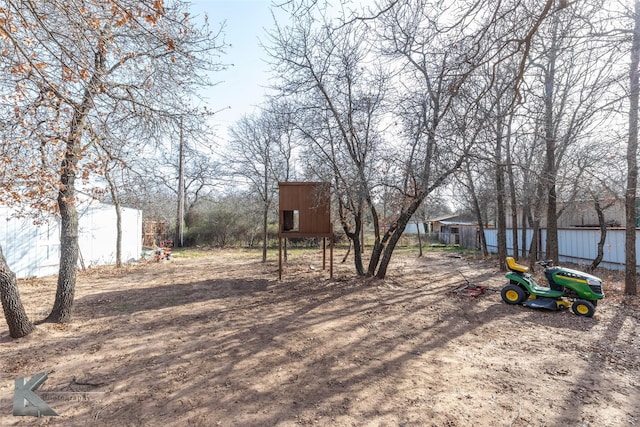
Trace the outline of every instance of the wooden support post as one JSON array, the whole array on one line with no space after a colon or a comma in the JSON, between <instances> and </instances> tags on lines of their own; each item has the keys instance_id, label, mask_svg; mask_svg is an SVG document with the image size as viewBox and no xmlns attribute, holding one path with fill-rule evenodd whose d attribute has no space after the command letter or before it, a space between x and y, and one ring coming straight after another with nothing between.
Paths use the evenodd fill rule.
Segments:
<instances>
[{"instance_id":1,"label":"wooden support post","mask_svg":"<svg viewBox=\"0 0 640 427\"><path fill-rule=\"evenodd\" d=\"M278 280L281 281L282 279L282 237L279 237L279 252L278 271Z\"/></svg>"},{"instance_id":2,"label":"wooden support post","mask_svg":"<svg viewBox=\"0 0 640 427\"><path fill-rule=\"evenodd\" d=\"M323 237L323 243L322 248L323 252L322 267L323 272L326 268L326 238Z\"/></svg>"},{"instance_id":3,"label":"wooden support post","mask_svg":"<svg viewBox=\"0 0 640 427\"><path fill-rule=\"evenodd\" d=\"M330 238L330 277L332 280L333 276L333 243L334 239L332 234L329 238Z\"/></svg>"}]
</instances>

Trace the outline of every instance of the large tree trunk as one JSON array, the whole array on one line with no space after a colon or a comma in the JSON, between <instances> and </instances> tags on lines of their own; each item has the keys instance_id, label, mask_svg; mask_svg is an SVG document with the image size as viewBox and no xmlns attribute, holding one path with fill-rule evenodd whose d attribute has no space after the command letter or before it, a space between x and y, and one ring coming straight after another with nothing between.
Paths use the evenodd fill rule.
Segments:
<instances>
[{"instance_id":1,"label":"large tree trunk","mask_svg":"<svg viewBox=\"0 0 640 427\"><path fill-rule=\"evenodd\" d=\"M95 56L96 69L84 92L82 102L75 110L70 124L69 133L65 141L65 156L61 163L60 176L60 188L58 194L57 202L61 217L61 251L56 296L52 310L45 320L45 322L65 323L70 321L72 312L79 250L78 233L78 213L76 208L75 191L75 183L77 166L82 153L81 147L82 137L86 119L94 105L94 95L101 90L101 79L105 72L106 56L105 41L101 38L98 42Z\"/></svg>"},{"instance_id":2,"label":"large tree trunk","mask_svg":"<svg viewBox=\"0 0 640 427\"><path fill-rule=\"evenodd\" d=\"M267 260L268 238L268 206L265 206L263 213L263 234L262 261L264 264Z\"/></svg>"},{"instance_id":3,"label":"large tree trunk","mask_svg":"<svg viewBox=\"0 0 640 427\"><path fill-rule=\"evenodd\" d=\"M65 156L61 164L60 188L58 195L57 202L61 217L60 258L56 295L53 308L51 312L44 321L48 322L63 323L70 322L74 297L79 250L78 233L78 213L76 208L75 189L76 170L80 155L81 130L85 119L92 104L91 94L87 91L83 105L75 112L66 144Z\"/></svg>"},{"instance_id":4,"label":"large tree trunk","mask_svg":"<svg viewBox=\"0 0 640 427\"><path fill-rule=\"evenodd\" d=\"M558 238L557 221L556 170L556 134L554 128L554 116L553 107L555 84L555 71L557 51L556 49L557 27L557 20L553 24L553 32L549 55L549 63L545 75L544 103L545 107L545 112L544 117L546 154L544 176L543 184L547 192L547 229L546 258L558 262Z\"/></svg>"},{"instance_id":5,"label":"large tree trunk","mask_svg":"<svg viewBox=\"0 0 640 427\"><path fill-rule=\"evenodd\" d=\"M374 245L372 249L371 256L367 271L367 276L372 277L375 273L375 269L379 262L379 258L381 254L383 248L380 233L380 228L377 210L376 211L375 206L368 195L367 198L367 203L368 203L372 219L374 230ZM362 239L362 246L364 250L364 239Z\"/></svg>"},{"instance_id":6,"label":"large tree trunk","mask_svg":"<svg viewBox=\"0 0 640 427\"><path fill-rule=\"evenodd\" d=\"M587 271L591 271L595 270L602 260L604 255L604 246L606 241L607 229L603 209L597 200L594 201L594 206L597 213L600 230L600 237L599 241L597 245L597 255L589 267Z\"/></svg>"},{"instance_id":7,"label":"large tree trunk","mask_svg":"<svg viewBox=\"0 0 640 427\"><path fill-rule=\"evenodd\" d=\"M504 166L502 160L502 133L503 119L499 111L499 115L496 126L496 141L494 157L496 164L496 192L497 214L497 246L499 267L501 271L507 271L506 260L507 255L506 228L506 206L505 202L506 196L506 192L504 176Z\"/></svg>"},{"instance_id":8,"label":"large tree trunk","mask_svg":"<svg viewBox=\"0 0 640 427\"><path fill-rule=\"evenodd\" d=\"M118 268L122 267L122 210L120 204L119 199L116 198L115 202L116 218L116 267Z\"/></svg>"},{"instance_id":9,"label":"large tree trunk","mask_svg":"<svg viewBox=\"0 0 640 427\"><path fill-rule=\"evenodd\" d=\"M375 246L372 254L372 258L380 259L377 270L374 276L379 279L384 279L394 250L407 225L411 219L413 215L424 201L427 196L436 188L439 188L449 176L459 170L465 159L462 155L453 166L441 174L432 184L430 188L426 188L415 196L401 212L397 219L385 234L380 243Z\"/></svg>"},{"instance_id":10,"label":"large tree trunk","mask_svg":"<svg viewBox=\"0 0 640 427\"><path fill-rule=\"evenodd\" d=\"M510 194L510 203L512 227L513 255L517 260L519 256L518 219L516 190L514 179L513 163L511 155L511 147L512 125L513 115L511 113L507 127L507 137L505 142L506 160L507 173L509 184ZM527 228L526 227L523 222L523 228Z\"/></svg>"},{"instance_id":11,"label":"large tree trunk","mask_svg":"<svg viewBox=\"0 0 640 427\"><path fill-rule=\"evenodd\" d=\"M184 239L185 190L184 169L184 151L183 128L182 116L180 120L179 148L178 171L177 199L177 205L176 224L174 241L176 247L183 247Z\"/></svg>"},{"instance_id":12,"label":"large tree trunk","mask_svg":"<svg viewBox=\"0 0 640 427\"><path fill-rule=\"evenodd\" d=\"M555 183L550 186L548 195L547 228L547 241L546 258L554 260L554 262L558 263L559 251L557 216L557 203L556 188Z\"/></svg>"},{"instance_id":13,"label":"large tree trunk","mask_svg":"<svg viewBox=\"0 0 640 427\"><path fill-rule=\"evenodd\" d=\"M422 236L420 230L420 223L421 222L417 221L416 222L417 235L418 239L419 255L417 256L422 257L423 255L422 240Z\"/></svg>"},{"instance_id":14,"label":"large tree trunk","mask_svg":"<svg viewBox=\"0 0 640 427\"><path fill-rule=\"evenodd\" d=\"M112 199L115 207L116 215L116 267L119 268L122 266L122 211L117 191L117 187L111 178L107 164L105 164L104 173L105 178L109 186Z\"/></svg>"},{"instance_id":15,"label":"large tree trunk","mask_svg":"<svg viewBox=\"0 0 640 427\"><path fill-rule=\"evenodd\" d=\"M409 206L400 214L397 220L386 233L379 247L378 251L382 253L377 271L375 275L378 279L384 279L395 247L403 233L412 216L418 208L426 196L424 192L422 196L413 200Z\"/></svg>"},{"instance_id":16,"label":"large tree trunk","mask_svg":"<svg viewBox=\"0 0 640 427\"><path fill-rule=\"evenodd\" d=\"M363 226L362 221L362 210L353 209L352 212L355 225L353 230L351 230L345 218L344 212L346 210L340 198L338 196L338 210L341 224L346 236L353 243L354 257L354 264L356 271L359 276L364 276L365 273L362 255L363 255L362 244L360 237L361 231Z\"/></svg>"},{"instance_id":17,"label":"large tree trunk","mask_svg":"<svg viewBox=\"0 0 640 427\"><path fill-rule=\"evenodd\" d=\"M625 295L637 295L636 248L636 198L638 175L637 155L638 147L638 110L640 91L638 67L640 63L640 1L635 1L635 15L633 37L630 68L629 123L629 136L627 152L627 186L625 198L626 223L625 258Z\"/></svg>"},{"instance_id":18,"label":"large tree trunk","mask_svg":"<svg viewBox=\"0 0 640 427\"><path fill-rule=\"evenodd\" d=\"M268 216L270 204L269 191L268 166L267 161L265 161L264 168L264 189L263 187L264 195L263 218L262 230L263 234L262 257L262 262L266 263L267 259L268 235Z\"/></svg>"},{"instance_id":19,"label":"large tree trunk","mask_svg":"<svg viewBox=\"0 0 640 427\"><path fill-rule=\"evenodd\" d=\"M521 254L522 258L526 258L527 256L527 226L528 228L527 216L526 212L523 206L523 210L521 220L522 225L521 236L521 246L522 244Z\"/></svg>"},{"instance_id":20,"label":"large tree trunk","mask_svg":"<svg viewBox=\"0 0 640 427\"><path fill-rule=\"evenodd\" d=\"M351 251L352 247L352 241L351 239L347 239L349 245L347 250L343 258L342 259L341 263L345 263Z\"/></svg>"},{"instance_id":21,"label":"large tree trunk","mask_svg":"<svg viewBox=\"0 0 640 427\"><path fill-rule=\"evenodd\" d=\"M355 227L353 232L349 232L348 227L343 223L343 228L348 238L352 241L353 245L354 259L354 264L356 271L359 276L365 276L365 272L363 260L362 256L363 254L362 247L362 243L360 239L360 234L362 226L362 220L360 214L354 216Z\"/></svg>"},{"instance_id":22,"label":"large tree trunk","mask_svg":"<svg viewBox=\"0 0 640 427\"><path fill-rule=\"evenodd\" d=\"M76 208L75 191L76 170L80 155L80 137L82 125L90 108L91 102L90 95L86 95L84 106L75 112L69 136L66 142L66 149L65 156L61 164L60 189L58 193L57 202L61 218L60 254L59 271L55 301L51 312L44 321L46 322L63 323L70 322L74 296L79 249L78 234L78 213Z\"/></svg>"},{"instance_id":23,"label":"large tree trunk","mask_svg":"<svg viewBox=\"0 0 640 427\"><path fill-rule=\"evenodd\" d=\"M489 255L484 232L484 223L480 206L476 192L474 181L470 169L468 161L466 161L466 166L465 168L467 175L469 192L472 198L473 208L479 228L481 248L485 257Z\"/></svg>"},{"instance_id":24,"label":"large tree trunk","mask_svg":"<svg viewBox=\"0 0 640 427\"><path fill-rule=\"evenodd\" d=\"M56 294L54 305L51 312L45 320L45 322L65 323L70 322L71 318L74 296L79 249L78 240L78 214L75 206L73 184L68 184L63 184L64 188L59 192L58 201L61 217L61 246L60 262Z\"/></svg>"},{"instance_id":25,"label":"large tree trunk","mask_svg":"<svg viewBox=\"0 0 640 427\"><path fill-rule=\"evenodd\" d=\"M371 252L371 256L367 272L367 276L371 277L371 276L375 275L376 268L380 261L380 256L382 255L384 248L383 244L379 237L377 237L374 242L374 245Z\"/></svg>"},{"instance_id":26,"label":"large tree trunk","mask_svg":"<svg viewBox=\"0 0 640 427\"><path fill-rule=\"evenodd\" d=\"M9 328L9 333L12 338L18 338L23 337L32 332L35 328L33 324L28 318L21 301L18 290L16 278L15 274L10 270L0 247L0 296L5 318Z\"/></svg>"},{"instance_id":27,"label":"large tree trunk","mask_svg":"<svg viewBox=\"0 0 640 427\"><path fill-rule=\"evenodd\" d=\"M538 237L540 229L540 221L536 219L533 221L532 228L532 236L529 251L529 268L534 271L539 250L538 243Z\"/></svg>"}]
</instances>

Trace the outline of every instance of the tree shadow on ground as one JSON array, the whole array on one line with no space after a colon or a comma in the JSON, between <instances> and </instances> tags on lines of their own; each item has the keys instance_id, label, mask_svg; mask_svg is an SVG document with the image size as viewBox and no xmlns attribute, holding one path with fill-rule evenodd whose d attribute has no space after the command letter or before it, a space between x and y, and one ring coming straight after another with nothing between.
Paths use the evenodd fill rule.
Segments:
<instances>
[{"instance_id":1,"label":"tree shadow on ground","mask_svg":"<svg viewBox=\"0 0 640 427\"><path fill-rule=\"evenodd\" d=\"M241 269L222 279L214 268L201 273L197 280L186 280L178 274L165 276L167 283L130 280L102 291L98 288L77 299L74 324L64 326L44 325L41 333L3 352L7 379L44 371L51 373L47 391L67 391L71 384L78 393L97 393L82 401L52 401L61 417L47 421L52 425L86 424L101 425L240 425L244 426L369 423L423 425L461 422L457 415L439 413L434 404L436 397L453 393L447 387L450 376L471 368L469 382L479 381L486 372L498 372L501 380L478 393L500 395L506 388L527 385L520 369L504 371L523 350L517 341L523 329L539 327L556 328L559 336L571 334L582 320L554 317L503 304L496 293L475 299L459 297L451 293L459 279L450 274L450 260L443 261L442 268L417 274L422 268L411 269L411 276L395 275L386 281L368 281L354 278L330 281L290 266L286 282L258 276L255 270ZM470 356L476 353L504 353L504 365L486 365ZM154 275L154 280L164 277L162 273ZM479 275L488 274L473 267Z\"/></svg>"}]
</instances>

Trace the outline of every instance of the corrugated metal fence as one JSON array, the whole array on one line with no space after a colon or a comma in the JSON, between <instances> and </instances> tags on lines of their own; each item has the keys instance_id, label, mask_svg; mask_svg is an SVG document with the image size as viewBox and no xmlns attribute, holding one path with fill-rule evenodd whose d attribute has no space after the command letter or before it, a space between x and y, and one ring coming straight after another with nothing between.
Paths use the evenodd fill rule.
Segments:
<instances>
[{"instance_id":1,"label":"corrugated metal fence","mask_svg":"<svg viewBox=\"0 0 640 427\"><path fill-rule=\"evenodd\" d=\"M569 262L579 264L589 264L597 257L597 247L601 234L599 229L590 228L558 229L559 255L559 262ZM625 229L608 229L604 247L604 256L599 266L616 270L623 270L625 262ZM488 249L492 253L497 253L497 229L484 230ZM539 260L545 258L547 230L541 229L537 237L539 245ZM507 230L507 249L509 254L513 254L513 238L511 230ZM533 230L526 230L526 247L529 247L533 234ZM640 257L640 234L636 233L636 253ZM522 249L522 230L518 230L519 245ZM636 264L640 265L637 259Z\"/></svg>"}]
</instances>

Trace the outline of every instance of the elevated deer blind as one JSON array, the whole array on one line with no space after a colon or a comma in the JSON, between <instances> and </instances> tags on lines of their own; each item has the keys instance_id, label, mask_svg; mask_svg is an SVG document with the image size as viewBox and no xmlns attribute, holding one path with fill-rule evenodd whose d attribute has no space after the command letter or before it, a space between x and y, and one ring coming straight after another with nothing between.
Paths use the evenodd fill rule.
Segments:
<instances>
[{"instance_id":1,"label":"elevated deer blind","mask_svg":"<svg viewBox=\"0 0 640 427\"><path fill-rule=\"evenodd\" d=\"M279 279L282 275L282 240L288 238L323 238L323 270L326 266L326 238L330 237L330 278L333 273L333 231L330 216L330 184L322 182L280 182L279 187Z\"/></svg>"}]
</instances>

